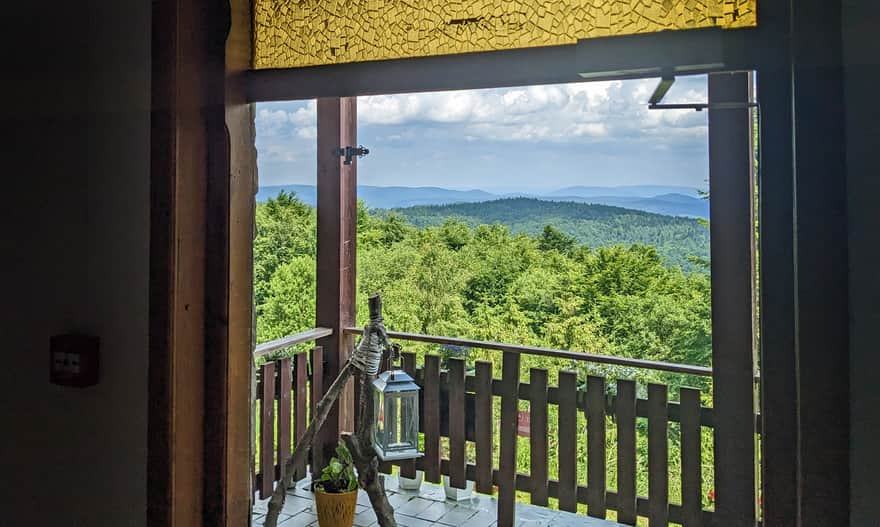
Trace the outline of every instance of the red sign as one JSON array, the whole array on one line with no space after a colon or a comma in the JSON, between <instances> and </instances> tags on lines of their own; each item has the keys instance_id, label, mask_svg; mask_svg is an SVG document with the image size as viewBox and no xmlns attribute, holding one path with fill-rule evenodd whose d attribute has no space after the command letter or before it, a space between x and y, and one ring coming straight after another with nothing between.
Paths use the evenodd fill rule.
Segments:
<instances>
[{"instance_id":1,"label":"red sign","mask_svg":"<svg viewBox=\"0 0 880 527\"><path fill-rule=\"evenodd\" d=\"M530 410L518 410L518 421L517 432L519 436L526 437L530 437Z\"/></svg>"}]
</instances>

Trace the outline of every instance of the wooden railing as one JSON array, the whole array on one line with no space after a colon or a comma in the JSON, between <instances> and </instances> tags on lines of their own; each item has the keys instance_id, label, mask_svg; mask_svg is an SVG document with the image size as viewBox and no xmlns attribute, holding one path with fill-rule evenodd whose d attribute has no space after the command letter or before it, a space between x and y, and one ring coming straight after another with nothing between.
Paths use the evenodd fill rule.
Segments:
<instances>
[{"instance_id":1,"label":"wooden railing","mask_svg":"<svg viewBox=\"0 0 880 527\"><path fill-rule=\"evenodd\" d=\"M333 330L329 328L319 328L310 329L296 334L257 345L254 354L254 358L264 357L290 348L297 345L307 343L333 334Z\"/></svg>"},{"instance_id":2,"label":"wooden railing","mask_svg":"<svg viewBox=\"0 0 880 527\"><path fill-rule=\"evenodd\" d=\"M670 401L670 389L664 384L648 384L641 398L634 380L612 379L616 393L608 394L609 381L595 374L586 378L585 389L579 388L576 371L558 371L558 385L550 385L551 372L542 368L530 368L526 382L520 371L523 354L708 377L713 374L709 368L455 338L388 332L391 339L463 346L502 352L500 378L494 377L493 361L477 360L472 374L467 373L465 360L451 358L443 371L439 355L426 354L420 366L414 353L403 353L403 366L422 388L420 404L420 430L423 434L424 458L398 462L401 476L414 477L416 470L423 470L427 481L438 482L446 475L452 487L463 488L471 480L477 492L492 494L498 488L498 525L514 525L516 492L526 492L532 504L547 506L550 498L556 498L559 509L576 512L582 503L591 517L605 518L615 510L617 522L634 525L638 516L647 518L651 525L681 524L685 527L711 525L713 512L703 508L703 430L714 428L713 408L702 406L699 389L679 388L677 402ZM302 354L263 365L259 373L260 441L260 472L254 480L261 497L268 496L279 475L279 462L291 454L290 424L293 420L293 438L305 431L308 399L315 401L322 387L309 380L322 378L313 371L320 366L321 349L317 348L310 355ZM530 418L528 436L528 472L517 469L518 422L523 401L528 404ZM675 423L681 489L679 501L670 500L670 423ZM637 442L647 430L647 474L639 474ZM616 434L616 456L605 451L608 433ZM647 478L647 496L637 495L637 477ZM612 462L616 484L612 490L607 481L609 458ZM578 463L586 468L586 478L579 477ZM345 332L354 335L362 330L348 327ZM261 476L272 466L273 478ZM578 448L586 452L586 463L578 453ZM297 475L305 475L305 466L297 468ZM579 414L586 430L579 432ZM383 471L390 472L391 464L382 464ZM442 438L448 438L448 448L443 448ZM556 443L550 431L557 429ZM636 426L643 417L647 425ZM549 464L555 456L557 467ZM307 374L311 358L312 374Z\"/></svg>"},{"instance_id":3,"label":"wooden railing","mask_svg":"<svg viewBox=\"0 0 880 527\"><path fill-rule=\"evenodd\" d=\"M255 443L258 447L253 479L254 489L262 500L270 496L275 482L279 480L284 463L290 456L296 440L305 432L309 418L315 411L314 406L323 393L322 379L323 371L323 348L317 345L307 353L301 353L262 364L257 371L257 386L254 412L260 418L256 431L257 436ZM315 328L294 335L259 345L254 352L255 358L266 356L331 335L334 330L326 328ZM306 468L304 464L295 468L294 479L305 478Z\"/></svg>"}]
</instances>

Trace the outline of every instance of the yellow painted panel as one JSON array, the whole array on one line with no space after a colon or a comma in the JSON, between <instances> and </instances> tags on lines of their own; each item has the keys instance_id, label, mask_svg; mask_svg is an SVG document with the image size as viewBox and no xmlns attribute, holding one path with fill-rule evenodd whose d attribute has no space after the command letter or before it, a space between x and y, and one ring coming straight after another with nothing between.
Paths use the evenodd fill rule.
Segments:
<instances>
[{"instance_id":1,"label":"yellow painted panel","mask_svg":"<svg viewBox=\"0 0 880 527\"><path fill-rule=\"evenodd\" d=\"M756 26L756 0L412 0L255 0L254 63L257 68L287 68L555 45L574 44L580 39L674 30L713 27L734 28Z\"/></svg>"}]
</instances>

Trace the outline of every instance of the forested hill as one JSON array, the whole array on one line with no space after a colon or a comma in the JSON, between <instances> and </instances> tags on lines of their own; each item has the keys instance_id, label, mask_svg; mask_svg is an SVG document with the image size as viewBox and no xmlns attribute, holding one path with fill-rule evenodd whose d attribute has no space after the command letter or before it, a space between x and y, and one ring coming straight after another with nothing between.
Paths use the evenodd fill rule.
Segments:
<instances>
[{"instance_id":1,"label":"forested hill","mask_svg":"<svg viewBox=\"0 0 880 527\"><path fill-rule=\"evenodd\" d=\"M610 206L560 201L556 202L525 198L511 198L484 202L399 208L392 211L402 216L417 227L438 226L449 218L458 218L473 226L484 224L503 224L515 233L540 234L546 225L551 225L589 247L639 243L653 245L669 264L679 265L686 270L692 270L696 267L690 262L695 256L706 261L709 257L709 230L695 219L669 216ZM385 211L375 211L380 214Z\"/></svg>"}]
</instances>

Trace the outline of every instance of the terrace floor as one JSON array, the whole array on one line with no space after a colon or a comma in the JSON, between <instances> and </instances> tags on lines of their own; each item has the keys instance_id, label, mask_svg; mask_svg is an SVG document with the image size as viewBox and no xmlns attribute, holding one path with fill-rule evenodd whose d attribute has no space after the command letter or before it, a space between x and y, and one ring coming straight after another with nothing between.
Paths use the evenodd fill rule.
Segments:
<instances>
[{"instance_id":1,"label":"terrace floor","mask_svg":"<svg viewBox=\"0 0 880 527\"><path fill-rule=\"evenodd\" d=\"M447 500L442 486L423 482L420 491L399 490L396 476L386 476L386 489L390 503L394 508L397 522L400 527L492 527L496 525L497 498L476 493L470 498L458 501ZM516 503L516 527L542 527L552 525L556 527L625 527L615 522L591 518L584 515L558 511L532 505ZM294 488L290 489L278 523L279 527L317 527L318 523L313 504L312 493L308 490L309 482L307 478L298 482ZM377 527L376 518L365 491L359 490L354 523L355 527ZM255 502L252 525L257 526L262 525L269 499Z\"/></svg>"}]
</instances>

